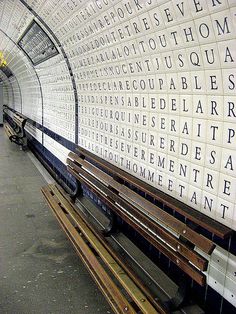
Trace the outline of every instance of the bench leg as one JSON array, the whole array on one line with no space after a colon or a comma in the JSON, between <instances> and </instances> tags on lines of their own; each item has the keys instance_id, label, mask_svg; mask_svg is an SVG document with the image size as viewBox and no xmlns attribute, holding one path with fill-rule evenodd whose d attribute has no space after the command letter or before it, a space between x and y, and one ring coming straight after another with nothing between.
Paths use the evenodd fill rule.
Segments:
<instances>
[{"instance_id":1,"label":"bench leg","mask_svg":"<svg viewBox=\"0 0 236 314\"><path fill-rule=\"evenodd\" d=\"M76 181L76 186L75 190L71 193L70 192L70 197L73 202L75 202L76 198L82 195L83 191L81 185L81 184L77 179Z\"/></svg>"},{"instance_id":2,"label":"bench leg","mask_svg":"<svg viewBox=\"0 0 236 314\"><path fill-rule=\"evenodd\" d=\"M186 293L186 284L185 275L183 275L177 292L176 291L176 295L173 297L166 303L164 304L172 311L173 311L179 308L185 299Z\"/></svg>"},{"instance_id":3,"label":"bench leg","mask_svg":"<svg viewBox=\"0 0 236 314\"><path fill-rule=\"evenodd\" d=\"M110 236L111 234L116 232L117 230L117 220L116 215L115 215L112 213L110 213L110 220L108 226L104 229L102 231L103 235L106 236Z\"/></svg>"},{"instance_id":4,"label":"bench leg","mask_svg":"<svg viewBox=\"0 0 236 314\"><path fill-rule=\"evenodd\" d=\"M20 138L17 136L13 136L11 139L11 141L20 146L21 148L23 145L22 138Z\"/></svg>"}]
</instances>

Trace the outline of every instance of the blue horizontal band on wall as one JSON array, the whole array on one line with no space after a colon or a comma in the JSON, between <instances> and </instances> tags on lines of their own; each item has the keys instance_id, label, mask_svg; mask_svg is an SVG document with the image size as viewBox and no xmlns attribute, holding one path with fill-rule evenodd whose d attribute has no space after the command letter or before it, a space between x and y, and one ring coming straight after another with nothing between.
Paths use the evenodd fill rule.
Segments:
<instances>
[{"instance_id":1,"label":"blue horizontal band on wall","mask_svg":"<svg viewBox=\"0 0 236 314\"><path fill-rule=\"evenodd\" d=\"M42 161L47 164L50 169L56 177L55 179L58 179L63 181L68 188L72 191L76 190L77 184L76 180L67 170L67 169L66 165L61 162L58 158L45 147L36 139L30 134L26 131L26 133L28 141L28 145L33 152L34 154L35 152L37 159L40 155L40 161Z\"/></svg>"},{"instance_id":2,"label":"blue horizontal band on wall","mask_svg":"<svg viewBox=\"0 0 236 314\"><path fill-rule=\"evenodd\" d=\"M50 137L60 144L67 148L68 149L72 151L75 151L75 149L77 146L76 144L72 142L67 139L56 133L44 126L33 120L28 118L27 121L29 123L33 126L40 130L42 132Z\"/></svg>"}]
</instances>

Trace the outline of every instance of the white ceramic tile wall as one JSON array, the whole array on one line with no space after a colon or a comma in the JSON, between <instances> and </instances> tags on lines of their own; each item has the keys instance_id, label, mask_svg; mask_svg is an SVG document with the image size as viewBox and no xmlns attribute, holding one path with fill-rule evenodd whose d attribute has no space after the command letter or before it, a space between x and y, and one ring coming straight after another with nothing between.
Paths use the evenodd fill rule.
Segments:
<instances>
[{"instance_id":1,"label":"white ceramic tile wall","mask_svg":"<svg viewBox=\"0 0 236 314\"><path fill-rule=\"evenodd\" d=\"M125 1L107 1L70 4L67 9L65 2L60 1L56 7L51 3L38 2L39 13L58 35L70 59L75 76L79 93L79 144L93 152L179 199L230 227L234 227L235 187L235 149L236 143L235 120L236 116L235 101L235 20L233 4L226 1L182 1L147 1L129 2L130 8ZM129 137L121 135L128 129ZM145 175L142 169L144 164L146 168ZM204 206L211 203L211 208ZM153 165L153 155L156 159Z\"/></svg>"},{"instance_id":2,"label":"white ceramic tile wall","mask_svg":"<svg viewBox=\"0 0 236 314\"><path fill-rule=\"evenodd\" d=\"M2 82L3 86L3 104L5 105L12 104L13 102L13 92L10 81L8 79L4 73L2 72L0 72L0 78Z\"/></svg>"},{"instance_id":3,"label":"white ceramic tile wall","mask_svg":"<svg viewBox=\"0 0 236 314\"><path fill-rule=\"evenodd\" d=\"M65 61L62 55L60 54L55 57L35 67L40 79L42 89L43 97L43 108L44 126L48 128L56 133L73 142L75 141L75 102L71 80Z\"/></svg>"}]
</instances>

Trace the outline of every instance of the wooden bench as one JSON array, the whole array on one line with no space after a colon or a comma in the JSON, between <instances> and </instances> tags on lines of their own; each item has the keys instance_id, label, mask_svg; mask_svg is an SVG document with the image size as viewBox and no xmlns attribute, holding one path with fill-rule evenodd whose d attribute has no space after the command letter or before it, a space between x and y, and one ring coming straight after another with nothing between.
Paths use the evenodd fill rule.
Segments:
<instances>
[{"instance_id":1,"label":"wooden bench","mask_svg":"<svg viewBox=\"0 0 236 314\"><path fill-rule=\"evenodd\" d=\"M57 185L49 185L41 189L48 203L66 234L71 241L76 251L88 269L93 278L107 299L114 313L144 313L148 314L161 313L169 313L168 309L157 301L151 294L147 288L133 272L126 263L122 262L122 258L114 251L101 233L99 234L92 226L88 224L85 217L72 202L69 196Z\"/></svg>"},{"instance_id":2,"label":"wooden bench","mask_svg":"<svg viewBox=\"0 0 236 314\"><path fill-rule=\"evenodd\" d=\"M232 234L232 230L161 192L129 174L89 152L79 147L77 153L70 152L67 161L67 170L77 179L79 192L71 197L57 186L53 185L43 188L43 192L49 204L63 228L100 288L110 303L115 313L127 313L127 309L136 313L168 313L179 308L185 297L182 287L178 287L157 267L155 271L161 280L156 282L157 289L151 292L135 270L126 263L124 257L120 257L110 246L110 237L117 238L113 232L116 228L116 217L120 217L137 232L178 267L183 273L202 286L206 284L206 277L203 272L207 270L208 261L205 257L213 252L216 244L198 232L197 225L213 233L222 238L227 238ZM94 205L91 200L82 195L84 187L91 192L113 213L109 226L105 228L100 232L88 223L84 213L89 212ZM178 219L165 210L165 206L185 217L184 222ZM104 268L104 264L118 281L118 286ZM84 228L83 223L93 234L93 241ZM159 295L163 293L169 297L168 302ZM162 203L163 207L155 205L155 201ZM97 253L103 262L101 266L97 257ZM116 272L119 268L118 274L125 274L121 279ZM126 291L128 298L124 296L122 288ZM105 279L108 284L104 287L102 283ZM112 257L106 258L107 250ZM80 244L81 238L85 240L85 244ZM97 252L94 257L91 247ZM196 313L202 313L197 306ZM144 265L139 270L145 270ZM95 258L96 262L90 262ZM83 222L81 227L81 218ZM128 251L128 247L124 250Z\"/></svg>"},{"instance_id":3,"label":"wooden bench","mask_svg":"<svg viewBox=\"0 0 236 314\"><path fill-rule=\"evenodd\" d=\"M185 216L189 221L200 226L222 238L226 238L232 234L232 230L208 217L177 201L147 184L79 147L78 154L70 152L67 160L68 166L68 171L80 182L84 184L108 206L115 214L119 216L136 230L155 247L174 263L185 273L202 286L206 284L206 277L203 271L207 270L208 262L204 255L205 254L211 255L216 245L212 241L201 234L188 223L179 220L164 209L143 197L127 186L127 182L142 191L171 208ZM203 255L197 253L203 251Z\"/></svg>"},{"instance_id":4,"label":"wooden bench","mask_svg":"<svg viewBox=\"0 0 236 314\"><path fill-rule=\"evenodd\" d=\"M4 127L5 131L11 142L13 142L18 145L22 147L26 147L26 139L25 128L24 130L27 121L27 117L17 112L13 112L11 109L6 106L5 105L3 110L4 114ZM11 125L9 122L7 121L11 121Z\"/></svg>"}]
</instances>

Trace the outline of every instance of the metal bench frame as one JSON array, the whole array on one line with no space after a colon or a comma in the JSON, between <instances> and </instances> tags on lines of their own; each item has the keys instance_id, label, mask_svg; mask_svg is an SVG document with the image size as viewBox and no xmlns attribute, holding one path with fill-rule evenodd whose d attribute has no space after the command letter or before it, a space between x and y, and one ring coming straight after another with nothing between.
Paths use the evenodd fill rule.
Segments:
<instances>
[{"instance_id":1,"label":"metal bench frame","mask_svg":"<svg viewBox=\"0 0 236 314\"><path fill-rule=\"evenodd\" d=\"M10 107L4 106L3 112L4 114L4 128L6 133L9 138L10 141L13 142L23 148L27 147L27 143L25 131L25 126L27 121L27 117L17 112L13 112ZM12 121L11 126L8 122L9 118ZM10 111L12 115L13 116L10 115L8 111Z\"/></svg>"}]
</instances>

